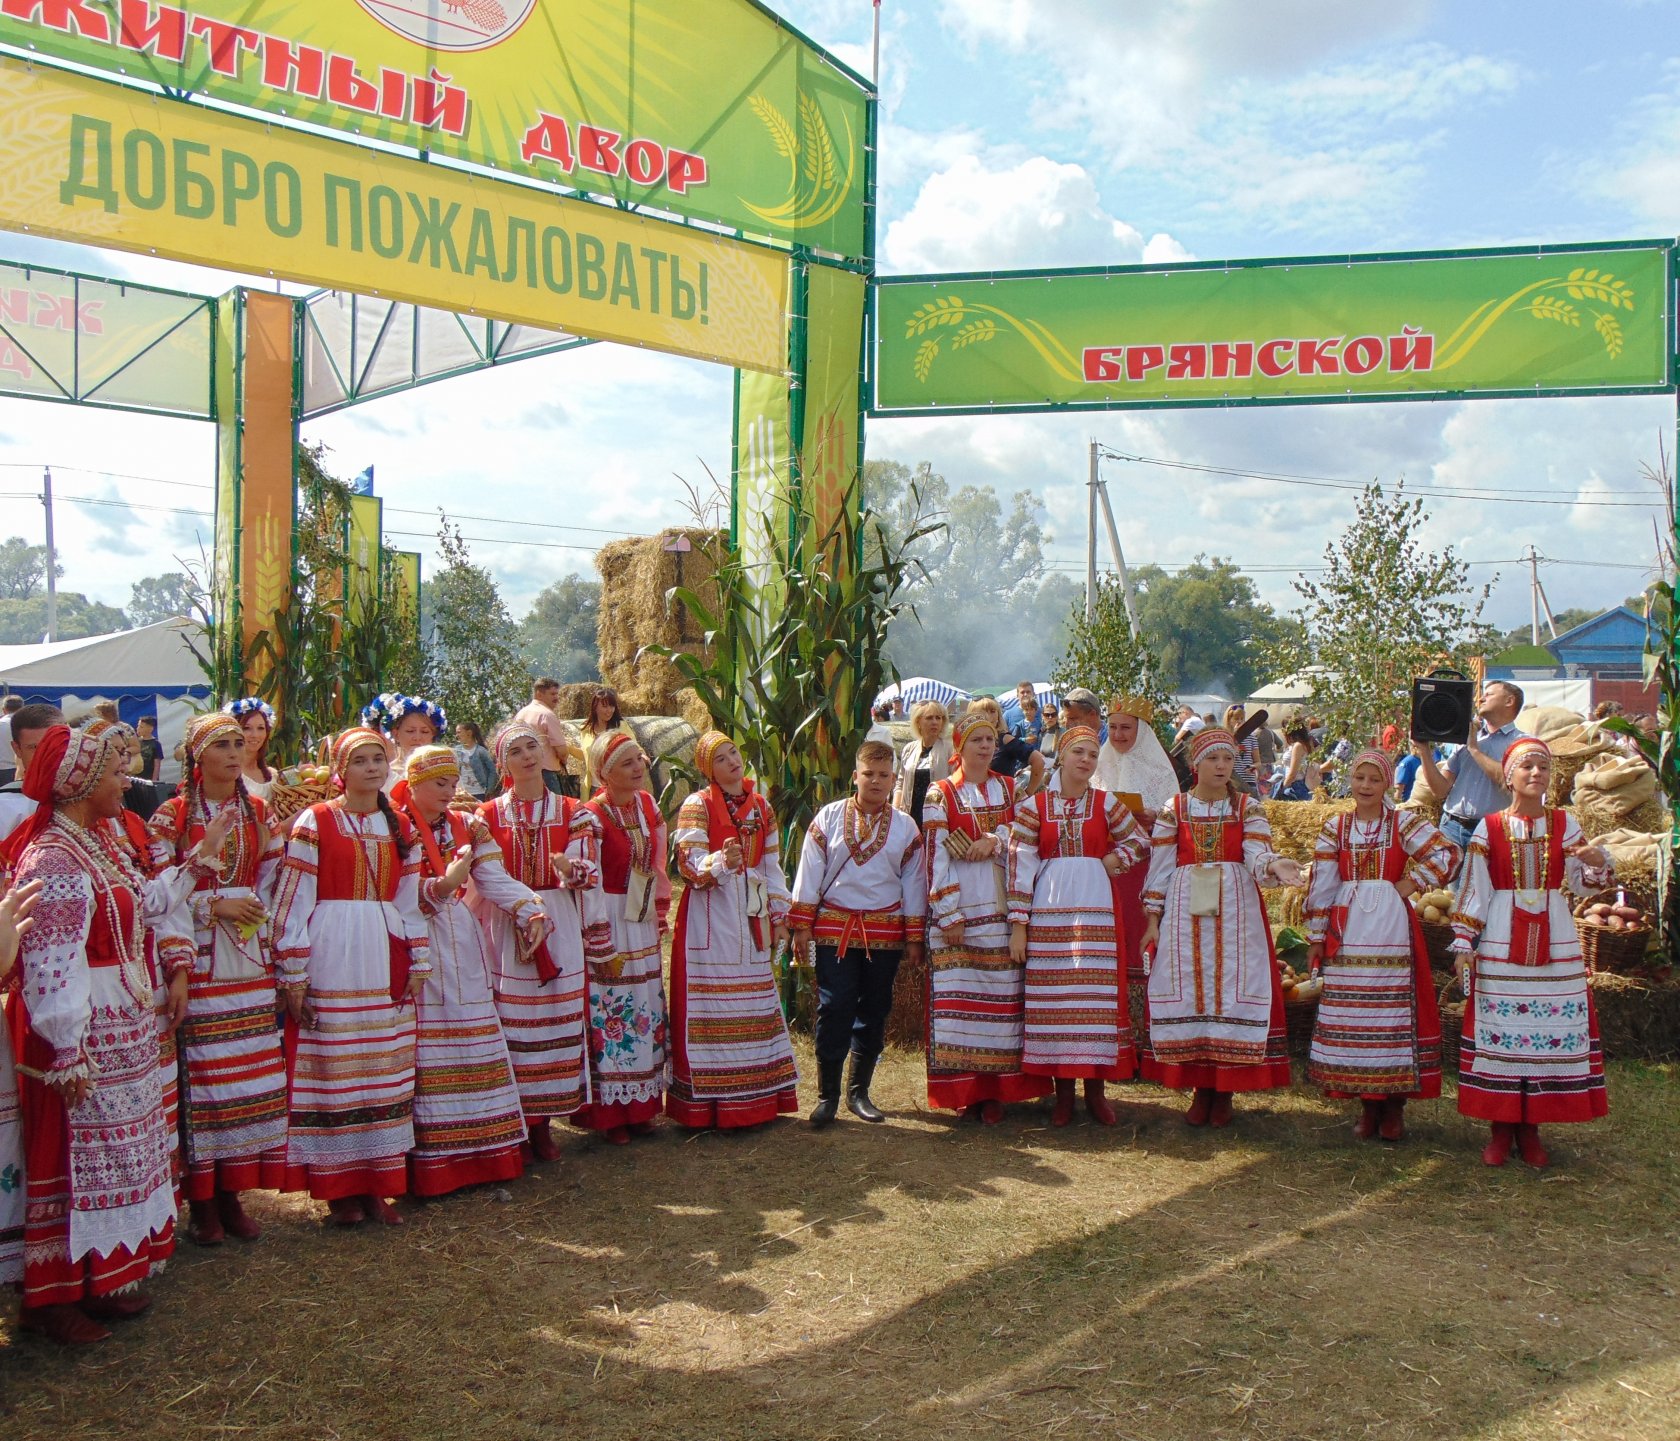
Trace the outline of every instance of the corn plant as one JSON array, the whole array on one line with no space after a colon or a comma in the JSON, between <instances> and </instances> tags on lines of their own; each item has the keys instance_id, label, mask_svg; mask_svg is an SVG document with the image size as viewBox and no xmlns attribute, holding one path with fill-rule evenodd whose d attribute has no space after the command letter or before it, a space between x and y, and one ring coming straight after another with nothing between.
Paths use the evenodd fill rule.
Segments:
<instances>
[{"instance_id":1,"label":"corn plant","mask_svg":"<svg viewBox=\"0 0 1680 1441\"><path fill-rule=\"evenodd\" d=\"M903 593L921 569L912 552L917 543L943 529L942 522L924 518L895 538L873 513L847 504L823 527L783 496L765 509L762 555L769 557L767 579L723 536L703 544L715 566L713 604L685 585L667 591L668 603L682 607L695 624L706 652L650 644L645 651L668 659L705 704L717 726L733 738L776 815L786 855L794 856L805 827L820 805L851 791L852 756L870 724L870 704L880 689L898 678L885 652L889 626L911 608ZM668 790L698 779L689 767L673 764Z\"/></svg>"}]
</instances>

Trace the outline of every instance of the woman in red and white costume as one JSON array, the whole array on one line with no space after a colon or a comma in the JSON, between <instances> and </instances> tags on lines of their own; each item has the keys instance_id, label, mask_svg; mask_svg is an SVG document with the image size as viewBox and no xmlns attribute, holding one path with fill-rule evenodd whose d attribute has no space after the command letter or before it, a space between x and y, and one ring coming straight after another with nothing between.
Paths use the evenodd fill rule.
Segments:
<instances>
[{"instance_id":1,"label":"woman in red and white costume","mask_svg":"<svg viewBox=\"0 0 1680 1441\"><path fill-rule=\"evenodd\" d=\"M201 842L209 824L225 816L231 831L220 855L221 874L200 879L188 903L196 942L184 1023L177 1040L186 1061L185 1189L191 1211L193 1239L200 1245L218 1245L228 1233L247 1241L261 1234L240 1203L242 1190L282 1188L287 1122L285 1064L275 1017L277 999L268 918L284 847L269 825L264 801L247 793L242 776L247 735L239 720L223 711L197 717L187 728L185 790L159 807L151 822L151 861L159 869L175 864L188 848Z\"/></svg>"},{"instance_id":2,"label":"woman in red and white costume","mask_svg":"<svg viewBox=\"0 0 1680 1441\"><path fill-rule=\"evenodd\" d=\"M585 954L605 954L610 944L604 913L599 913L599 820L581 802L548 791L542 773L547 741L535 729L515 722L495 736L496 767L509 788L479 809L510 877L536 894L547 917L547 936L535 946L526 945L511 914L499 904L469 888L469 903L483 928L490 953L495 1001L512 1061L532 1155L545 1163L559 1157L550 1121L572 1116L587 1099L589 1074L585 1051L587 995Z\"/></svg>"},{"instance_id":3,"label":"woman in red and white costume","mask_svg":"<svg viewBox=\"0 0 1680 1441\"><path fill-rule=\"evenodd\" d=\"M0 1012L0 1285L20 1283L23 1275L25 1201L22 1134L15 1065L9 1029ZM30 915L41 888L39 881L23 888L11 884L9 871L0 863L0 1000L20 977L16 967L21 941L31 924Z\"/></svg>"},{"instance_id":4,"label":"woman in red and white costume","mask_svg":"<svg viewBox=\"0 0 1680 1441\"><path fill-rule=\"evenodd\" d=\"M1275 852L1262 805L1231 784L1238 748L1233 736L1223 728L1205 727L1190 742L1195 787L1175 797L1156 819L1144 904L1150 918L1142 943L1149 970L1147 1044L1140 1067L1143 1078L1168 1087L1195 1091L1184 1120L1191 1126L1229 1126L1234 1092L1290 1086L1281 984L1261 890L1263 884L1299 885L1299 866Z\"/></svg>"},{"instance_id":5,"label":"woman in red and white costume","mask_svg":"<svg viewBox=\"0 0 1680 1441\"><path fill-rule=\"evenodd\" d=\"M463 899L469 880L480 903L510 917L527 949L540 943L549 929L542 902L530 888L511 878L502 864L502 851L477 812L451 809L461 774L454 751L444 746L421 746L409 755L405 778L393 787L392 800L413 825L421 843L420 905L428 924L432 969L417 999L416 1087L414 1117L415 1147L409 1158L409 1188L414 1195L438 1196L469 1185L512 1179L522 1173L526 1128L508 1050L492 992L490 959L483 930Z\"/></svg>"},{"instance_id":6,"label":"woman in red and white costume","mask_svg":"<svg viewBox=\"0 0 1680 1441\"><path fill-rule=\"evenodd\" d=\"M738 747L722 732L708 731L695 743L694 766L709 783L683 801L677 823L674 854L686 887L679 904L671 955L671 1088L666 1100L667 1115L684 1127L729 1129L757 1125L797 1110L797 1071L770 961L785 939L789 894L780 862L778 830L773 812L747 776Z\"/></svg>"},{"instance_id":7,"label":"woman in red and white costume","mask_svg":"<svg viewBox=\"0 0 1680 1441\"><path fill-rule=\"evenodd\" d=\"M1545 806L1552 765L1549 747L1539 737L1521 736L1510 745L1503 758L1504 780L1514 799L1506 810L1484 817L1471 838L1452 920L1461 979L1467 998L1461 1042L1458 1108L1462 1114L1490 1122L1491 1136L1482 1158L1490 1166L1504 1165L1514 1142L1525 1163L1540 1169L1550 1160L1538 1133L1541 1124L1589 1121L1607 1114L1608 1107L1598 1026L1579 938L1564 887L1581 895L1609 884L1613 862L1603 848L1589 845L1572 814Z\"/></svg>"},{"instance_id":8,"label":"woman in red and white costume","mask_svg":"<svg viewBox=\"0 0 1680 1441\"><path fill-rule=\"evenodd\" d=\"M1011 957L1007 891L1008 849L1015 804L1014 779L989 773L999 729L988 713L974 712L958 720L952 737L958 758L954 775L929 784L922 810L925 861L928 871L928 924L927 1093L930 1107L962 1111L988 1125L1001 1121L1005 1103L1036 1099L1053 1089L1049 1077L1025 1075L1022 1070L1024 984L1022 964Z\"/></svg>"},{"instance_id":9,"label":"woman in red and white costume","mask_svg":"<svg viewBox=\"0 0 1680 1441\"><path fill-rule=\"evenodd\" d=\"M1099 758L1100 736L1089 726L1066 727L1058 740L1059 786L1017 802L1010 845L1008 898L1011 958L1025 963L1023 1072L1055 1080L1056 1099L1050 1124L1065 1127L1073 1117L1076 1081L1083 1081L1087 1113L1102 1125L1115 1125L1117 1117L1105 1093L1105 1082L1130 1079L1137 1065L1124 972L1124 943L1111 878L1145 859L1148 842L1120 798L1090 786Z\"/></svg>"},{"instance_id":10,"label":"woman in red and white costume","mask_svg":"<svg viewBox=\"0 0 1680 1441\"><path fill-rule=\"evenodd\" d=\"M626 1144L632 1134L650 1133L662 1108L668 1065L667 1021L660 940L665 931L670 894L666 825L652 796L646 791L647 759L633 736L611 731L599 737L590 748L591 769L602 789L586 807L599 821L601 837L601 901L610 931L609 952L589 959L589 1029L591 1100L573 1116L573 1125L601 1132L614 1144Z\"/></svg>"},{"instance_id":11,"label":"woman in red and white costume","mask_svg":"<svg viewBox=\"0 0 1680 1441\"><path fill-rule=\"evenodd\" d=\"M389 1226L404 1222L386 1199L407 1190L407 1155L414 1145L415 999L430 972L429 939L419 904L420 844L383 791L394 749L378 732L357 726L336 737L331 746L332 774L341 796L302 811L290 831L275 906L277 980L286 1007L290 1100L286 1187L327 1202L335 1225L356 1225L371 1216Z\"/></svg>"},{"instance_id":12,"label":"woman in red and white costume","mask_svg":"<svg viewBox=\"0 0 1680 1441\"><path fill-rule=\"evenodd\" d=\"M19 885L41 883L34 924L22 940L21 986L10 1013L25 1140L26 1215L22 1326L66 1343L88 1343L109 1335L101 1322L140 1315L151 1302L138 1288L172 1254L176 1199L159 1067L157 993L146 959L148 923L180 909L179 877L149 883L116 840L112 826L122 807L124 746L113 732L92 737L55 725L41 740L23 782L23 793L37 802L37 811L6 843ZM184 873L196 877L225 838L225 829L193 854Z\"/></svg>"}]
</instances>

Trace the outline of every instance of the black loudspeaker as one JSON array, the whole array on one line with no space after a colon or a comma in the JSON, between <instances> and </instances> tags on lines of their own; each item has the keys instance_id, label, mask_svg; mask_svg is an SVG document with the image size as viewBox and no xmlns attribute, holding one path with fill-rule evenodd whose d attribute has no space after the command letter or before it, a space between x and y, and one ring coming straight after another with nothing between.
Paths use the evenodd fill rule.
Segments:
<instances>
[{"instance_id":1,"label":"black loudspeaker","mask_svg":"<svg viewBox=\"0 0 1680 1441\"><path fill-rule=\"evenodd\" d=\"M1429 743L1466 744L1475 714L1475 682L1455 672L1438 671L1412 681L1410 735L1413 740Z\"/></svg>"}]
</instances>

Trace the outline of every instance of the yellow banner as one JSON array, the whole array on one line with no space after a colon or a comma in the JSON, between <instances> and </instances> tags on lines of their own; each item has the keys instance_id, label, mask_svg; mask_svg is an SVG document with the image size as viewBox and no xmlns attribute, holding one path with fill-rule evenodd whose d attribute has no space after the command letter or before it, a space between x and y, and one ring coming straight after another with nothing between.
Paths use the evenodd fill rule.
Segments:
<instances>
[{"instance_id":1,"label":"yellow banner","mask_svg":"<svg viewBox=\"0 0 1680 1441\"><path fill-rule=\"evenodd\" d=\"M347 548L349 560L346 614L353 620L377 606L380 597L381 557L382 501L374 496L356 495L351 498L347 523Z\"/></svg>"},{"instance_id":2,"label":"yellow banner","mask_svg":"<svg viewBox=\"0 0 1680 1441\"><path fill-rule=\"evenodd\" d=\"M765 248L479 176L275 128L93 79L0 59L0 228L173 258L629 343L760 371L786 371L787 257Z\"/></svg>"}]
</instances>

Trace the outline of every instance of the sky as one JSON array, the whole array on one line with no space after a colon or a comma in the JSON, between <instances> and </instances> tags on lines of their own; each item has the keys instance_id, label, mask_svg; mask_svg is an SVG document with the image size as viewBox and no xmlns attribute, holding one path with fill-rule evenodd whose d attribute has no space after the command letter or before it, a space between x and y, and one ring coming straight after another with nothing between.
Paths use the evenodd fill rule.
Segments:
<instances>
[{"instance_id":1,"label":"sky","mask_svg":"<svg viewBox=\"0 0 1680 1441\"><path fill-rule=\"evenodd\" d=\"M1680 1L1430 0L883 0L880 271L884 274L1673 237L1680 218ZM1504 628L1529 618L1528 545L1547 558L1540 575L1552 608L1611 606L1651 579L1661 494L1642 471L1675 447L1675 400L1645 397L871 421L868 456L932 465L952 482L1039 496L1052 569L1083 575L1087 442L1150 461L1104 463L1128 562L1176 567L1202 554L1232 558L1280 610L1297 601L1291 584L1350 520L1356 493L1322 481L1405 480L1410 491L1472 484L1504 500L1433 499L1425 537L1470 561L1473 582L1494 584L1487 617ZM544 585L568 573L593 576L592 551L607 540L689 520L689 495L729 476L731 374L707 364L599 344L449 381L307 423L341 476L374 466L392 542L432 555L438 508L453 515L519 617ZM65 588L122 606L135 579L174 569L209 546L209 508L215 451L211 426L36 403L0 400L0 533L40 540L39 469L53 467ZM218 294L236 279L227 273L6 235L0 257ZM869 71L871 8L866 0L781 0L781 14L857 69Z\"/></svg>"}]
</instances>

